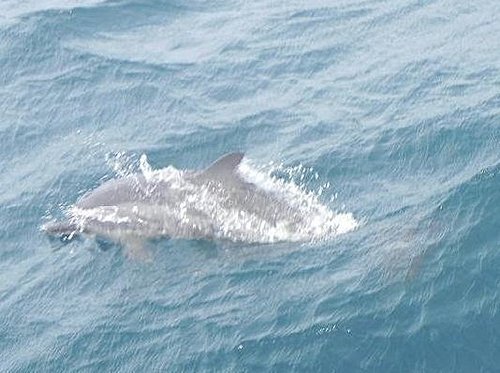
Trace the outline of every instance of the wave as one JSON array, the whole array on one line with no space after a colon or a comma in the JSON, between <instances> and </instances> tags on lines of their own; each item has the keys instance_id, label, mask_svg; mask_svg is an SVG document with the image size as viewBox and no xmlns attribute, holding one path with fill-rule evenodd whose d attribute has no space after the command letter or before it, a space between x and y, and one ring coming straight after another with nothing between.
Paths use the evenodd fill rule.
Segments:
<instances>
[{"instance_id":1,"label":"wave","mask_svg":"<svg viewBox=\"0 0 500 373\"><path fill-rule=\"evenodd\" d=\"M75 8L90 7L106 1L104 0L30 0L24 1L8 0L0 2L0 17L1 23L13 23L17 20L34 13L52 10L63 10L70 11Z\"/></svg>"}]
</instances>

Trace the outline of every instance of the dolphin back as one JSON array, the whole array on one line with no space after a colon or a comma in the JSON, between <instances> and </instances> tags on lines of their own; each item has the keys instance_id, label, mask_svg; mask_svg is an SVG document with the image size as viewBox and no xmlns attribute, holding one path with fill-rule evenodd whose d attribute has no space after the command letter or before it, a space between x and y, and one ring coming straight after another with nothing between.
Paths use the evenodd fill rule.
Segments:
<instances>
[{"instance_id":1,"label":"dolphin back","mask_svg":"<svg viewBox=\"0 0 500 373\"><path fill-rule=\"evenodd\" d=\"M200 174L200 176L208 178L219 179L225 179L232 176L234 177L234 173L235 173L244 156L243 153L238 152L236 153L230 153L223 156L217 160Z\"/></svg>"}]
</instances>

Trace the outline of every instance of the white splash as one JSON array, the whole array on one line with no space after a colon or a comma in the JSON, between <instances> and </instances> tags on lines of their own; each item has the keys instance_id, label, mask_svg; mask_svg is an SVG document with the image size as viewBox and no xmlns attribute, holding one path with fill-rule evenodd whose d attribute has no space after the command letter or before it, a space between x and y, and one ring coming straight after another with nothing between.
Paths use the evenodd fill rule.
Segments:
<instances>
[{"instance_id":1,"label":"white splash","mask_svg":"<svg viewBox=\"0 0 500 373\"><path fill-rule=\"evenodd\" d=\"M239 172L243 178L255 184L259 187L285 201L300 213L300 223L293 232L280 230L282 240L296 241L324 240L340 234L346 233L355 229L359 224L350 212L335 212L320 202L319 197L332 186L327 182L321 185L317 192L305 189L305 184L297 184L292 181L287 181L271 176L276 171L280 171L288 175L290 179L298 179L301 183L307 178L319 179L319 175L311 168L307 168L302 165L287 167L282 164L275 165L272 163L260 170L244 158L239 168Z\"/></svg>"},{"instance_id":2,"label":"white splash","mask_svg":"<svg viewBox=\"0 0 500 373\"><path fill-rule=\"evenodd\" d=\"M270 164L260 169L245 159L240 165L238 171L244 180L255 185L259 191L264 192L266 197L260 201L270 202L270 205L249 206L248 200L242 199L231 191L209 183L201 184L186 176L191 172L179 170L171 166L162 169L154 170L148 162L146 155L141 155L139 163L139 170L149 185L153 186L149 192L154 193L157 182L168 183L172 197L153 207L144 204L137 206L126 206L126 214L118 208L110 207L102 207L91 209L72 208L70 214L74 220L84 223L91 220L126 225L148 226L146 231L173 237L205 237L238 242L261 243L270 243L284 241L292 241L296 242L326 240L336 235L348 232L356 228L359 224L350 212L335 212L320 202L320 196L332 188L328 182L320 185L317 191L306 190L305 180L318 180L319 176L313 169L301 166L289 167ZM129 162L119 162L125 157L121 154L117 154L117 161L111 164L120 177L133 175ZM279 171L291 180L298 180L299 184L272 176L275 171Z\"/></svg>"}]
</instances>

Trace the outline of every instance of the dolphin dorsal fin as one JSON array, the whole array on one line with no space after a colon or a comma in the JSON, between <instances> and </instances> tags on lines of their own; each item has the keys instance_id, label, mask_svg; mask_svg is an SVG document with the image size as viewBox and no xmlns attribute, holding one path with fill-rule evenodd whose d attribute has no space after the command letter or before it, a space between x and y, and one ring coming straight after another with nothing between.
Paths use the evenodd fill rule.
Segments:
<instances>
[{"instance_id":1,"label":"dolphin dorsal fin","mask_svg":"<svg viewBox=\"0 0 500 373\"><path fill-rule=\"evenodd\" d=\"M244 154L239 152L230 153L223 156L217 160L211 165L202 172L204 176L218 177L222 177L233 174L236 170L244 156Z\"/></svg>"}]
</instances>

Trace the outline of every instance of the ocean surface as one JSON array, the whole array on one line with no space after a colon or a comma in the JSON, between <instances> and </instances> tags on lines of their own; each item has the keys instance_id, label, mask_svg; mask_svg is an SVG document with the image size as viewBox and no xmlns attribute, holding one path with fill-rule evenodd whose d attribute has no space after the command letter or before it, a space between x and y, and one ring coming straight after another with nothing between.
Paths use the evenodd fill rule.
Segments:
<instances>
[{"instance_id":1,"label":"ocean surface","mask_svg":"<svg viewBox=\"0 0 500 373\"><path fill-rule=\"evenodd\" d=\"M447 0L293 1L0 0L0 372L8 372L436 372L500 372L500 0L466 2ZM294 240L293 231L277 236L264 229L248 232L260 239L214 240L159 239L151 241L152 261L128 258L120 244L87 237L66 241L50 238L40 229L45 222L61 218L79 198L108 180L147 170L201 170L223 154L236 151L245 152L245 172L293 203L309 206L310 223L321 232ZM219 215L222 225L238 224ZM335 229L320 231L335 220Z\"/></svg>"}]
</instances>

